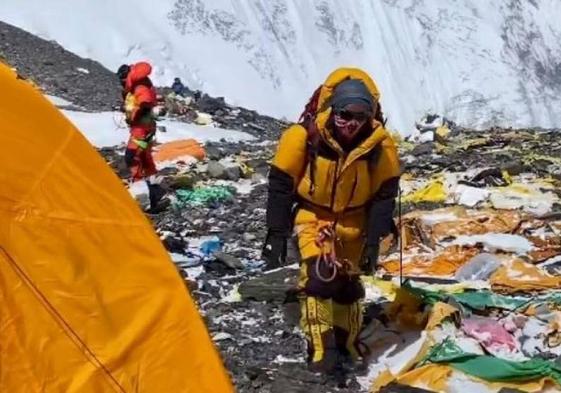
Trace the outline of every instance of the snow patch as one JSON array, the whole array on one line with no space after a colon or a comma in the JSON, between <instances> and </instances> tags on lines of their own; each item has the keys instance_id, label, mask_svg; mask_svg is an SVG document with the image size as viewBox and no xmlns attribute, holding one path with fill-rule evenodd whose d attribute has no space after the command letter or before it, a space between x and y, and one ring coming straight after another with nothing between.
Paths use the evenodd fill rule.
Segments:
<instances>
[{"instance_id":1,"label":"snow patch","mask_svg":"<svg viewBox=\"0 0 561 393\"><path fill-rule=\"evenodd\" d=\"M56 106L58 107L63 106L70 106L74 104L62 98L56 96L45 94L44 96L52 103Z\"/></svg>"},{"instance_id":2,"label":"snow patch","mask_svg":"<svg viewBox=\"0 0 561 393\"><path fill-rule=\"evenodd\" d=\"M80 131L94 146L100 147L121 145L127 141L129 134L122 114L118 112L105 112L93 113L63 110L62 112ZM209 141L213 142L217 142L223 139L230 142L247 141L255 139L251 135L243 132L207 126L201 126L165 119L167 120L158 121L158 125L166 127L166 132L158 132L156 138L157 142L164 143L176 140L189 139L194 139L202 143Z\"/></svg>"},{"instance_id":3,"label":"snow patch","mask_svg":"<svg viewBox=\"0 0 561 393\"><path fill-rule=\"evenodd\" d=\"M491 233L481 235L459 236L452 244L466 246L473 246L477 244L483 244L486 250L493 252L499 251L512 252L518 254L526 254L534 248L533 244L524 237L518 235Z\"/></svg>"},{"instance_id":4,"label":"snow patch","mask_svg":"<svg viewBox=\"0 0 561 393\"><path fill-rule=\"evenodd\" d=\"M305 361L303 357L298 357L292 358L286 357L282 355L279 354L273 361L273 362L278 364L289 363L304 363Z\"/></svg>"}]
</instances>

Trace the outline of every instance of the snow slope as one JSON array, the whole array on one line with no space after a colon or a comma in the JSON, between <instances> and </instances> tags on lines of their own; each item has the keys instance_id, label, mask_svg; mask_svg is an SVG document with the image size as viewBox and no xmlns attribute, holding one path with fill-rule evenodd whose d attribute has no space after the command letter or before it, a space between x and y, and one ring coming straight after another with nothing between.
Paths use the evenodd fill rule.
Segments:
<instances>
[{"instance_id":1,"label":"snow slope","mask_svg":"<svg viewBox=\"0 0 561 393\"><path fill-rule=\"evenodd\" d=\"M181 76L189 86L226 97L230 102L254 108L264 113L294 118L312 91L334 67L345 65L361 66L371 72L381 87L383 104L392 126L404 133L410 132L415 120L427 111L437 112L468 126L484 127L494 125L559 127L561 116L555 109L561 102L561 23L561 2L557 0L504 0L493 2L486 0L231 0L161 0L157 2L146 0L73 0L1 0L0 19L45 38L55 40L78 55L95 59L112 69L124 62L148 59L156 64L156 81L161 84L169 84L174 76Z\"/></svg>"},{"instance_id":2,"label":"snow slope","mask_svg":"<svg viewBox=\"0 0 561 393\"><path fill-rule=\"evenodd\" d=\"M127 142L129 135L128 129L125 124L122 113L118 112L102 112L96 113L82 112L67 110L62 110L62 112L81 132L89 141L93 145L97 147L113 146L120 145ZM157 141L161 143L184 139L195 139L202 143L209 141L212 142L217 142L223 139L231 142L246 141L254 139L254 137L246 133L239 131L218 128L210 126L203 126L170 120L162 120L157 122L159 126L165 126L167 132L157 132Z\"/></svg>"}]
</instances>

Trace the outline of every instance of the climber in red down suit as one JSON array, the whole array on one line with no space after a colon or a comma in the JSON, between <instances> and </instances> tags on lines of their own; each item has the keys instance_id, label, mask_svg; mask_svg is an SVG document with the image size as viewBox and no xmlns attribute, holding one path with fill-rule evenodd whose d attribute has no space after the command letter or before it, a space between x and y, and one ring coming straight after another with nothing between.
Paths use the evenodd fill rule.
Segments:
<instances>
[{"instance_id":1,"label":"climber in red down suit","mask_svg":"<svg viewBox=\"0 0 561 393\"><path fill-rule=\"evenodd\" d=\"M140 62L131 66L127 76L124 88L125 94L125 104L124 106L127 124L130 126L130 136L125 154L125 161L131 172L131 180L134 181L145 179L157 173L156 167L152 155L152 145L156 130L156 122L153 110L157 103L157 98L156 91L149 77L152 70L151 64L144 62Z\"/></svg>"}]
</instances>

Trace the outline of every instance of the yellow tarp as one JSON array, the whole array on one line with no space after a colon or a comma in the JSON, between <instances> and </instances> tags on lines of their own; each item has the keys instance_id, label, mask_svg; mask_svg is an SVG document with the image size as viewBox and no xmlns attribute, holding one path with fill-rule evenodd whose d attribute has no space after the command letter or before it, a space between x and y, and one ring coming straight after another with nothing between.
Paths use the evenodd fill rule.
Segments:
<instances>
[{"instance_id":1,"label":"yellow tarp","mask_svg":"<svg viewBox=\"0 0 561 393\"><path fill-rule=\"evenodd\" d=\"M447 195L444 184L444 180L441 178L436 178L427 183L424 187L408 195L404 196L403 201L406 202L418 203L425 202L432 202L437 203L446 201Z\"/></svg>"},{"instance_id":2,"label":"yellow tarp","mask_svg":"<svg viewBox=\"0 0 561 393\"><path fill-rule=\"evenodd\" d=\"M109 167L86 140L59 111L26 82L18 79L10 69L0 63L0 115L1 121L0 190L0 392L81 392L231 392L232 387L200 316L182 281L150 224Z\"/></svg>"}]
</instances>

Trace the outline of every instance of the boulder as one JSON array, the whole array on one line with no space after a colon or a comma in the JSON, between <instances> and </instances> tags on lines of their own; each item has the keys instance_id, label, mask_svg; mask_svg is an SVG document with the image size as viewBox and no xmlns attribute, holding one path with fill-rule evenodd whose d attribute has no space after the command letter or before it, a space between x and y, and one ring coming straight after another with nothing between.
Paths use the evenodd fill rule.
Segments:
<instances>
[{"instance_id":1,"label":"boulder","mask_svg":"<svg viewBox=\"0 0 561 393\"><path fill-rule=\"evenodd\" d=\"M298 270L287 267L267 273L260 277L249 280L242 283L239 288L239 292L243 300L252 300L279 303L283 303L292 290L296 287L297 282Z\"/></svg>"},{"instance_id":2,"label":"boulder","mask_svg":"<svg viewBox=\"0 0 561 393\"><path fill-rule=\"evenodd\" d=\"M221 159L224 155L221 149L218 147L209 143L205 146L206 154L208 159L211 160L217 161Z\"/></svg>"},{"instance_id":3,"label":"boulder","mask_svg":"<svg viewBox=\"0 0 561 393\"><path fill-rule=\"evenodd\" d=\"M237 166L230 166L226 168L224 174L225 180L238 181L242 176L242 172L239 166L235 165Z\"/></svg>"},{"instance_id":4,"label":"boulder","mask_svg":"<svg viewBox=\"0 0 561 393\"><path fill-rule=\"evenodd\" d=\"M428 143L423 143L419 145L418 145L411 151L411 155L416 156L418 156L430 154L433 152L434 144L430 142L426 142Z\"/></svg>"},{"instance_id":5,"label":"boulder","mask_svg":"<svg viewBox=\"0 0 561 393\"><path fill-rule=\"evenodd\" d=\"M208 162L207 169L208 176L215 179L223 179L225 176L226 169L223 165L216 161L212 160Z\"/></svg>"},{"instance_id":6,"label":"boulder","mask_svg":"<svg viewBox=\"0 0 561 393\"><path fill-rule=\"evenodd\" d=\"M226 253L222 252L216 252L212 255L216 258L216 260L221 262L228 267L232 269L242 270L245 267L241 261L237 258L236 257Z\"/></svg>"},{"instance_id":7,"label":"boulder","mask_svg":"<svg viewBox=\"0 0 561 393\"><path fill-rule=\"evenodd\" d=\"M174 189L191 189L197 183L198 179L192 174L183 174L174 177L170 179L170 181L169 186Z\"/></svg>"}]
</instances>

